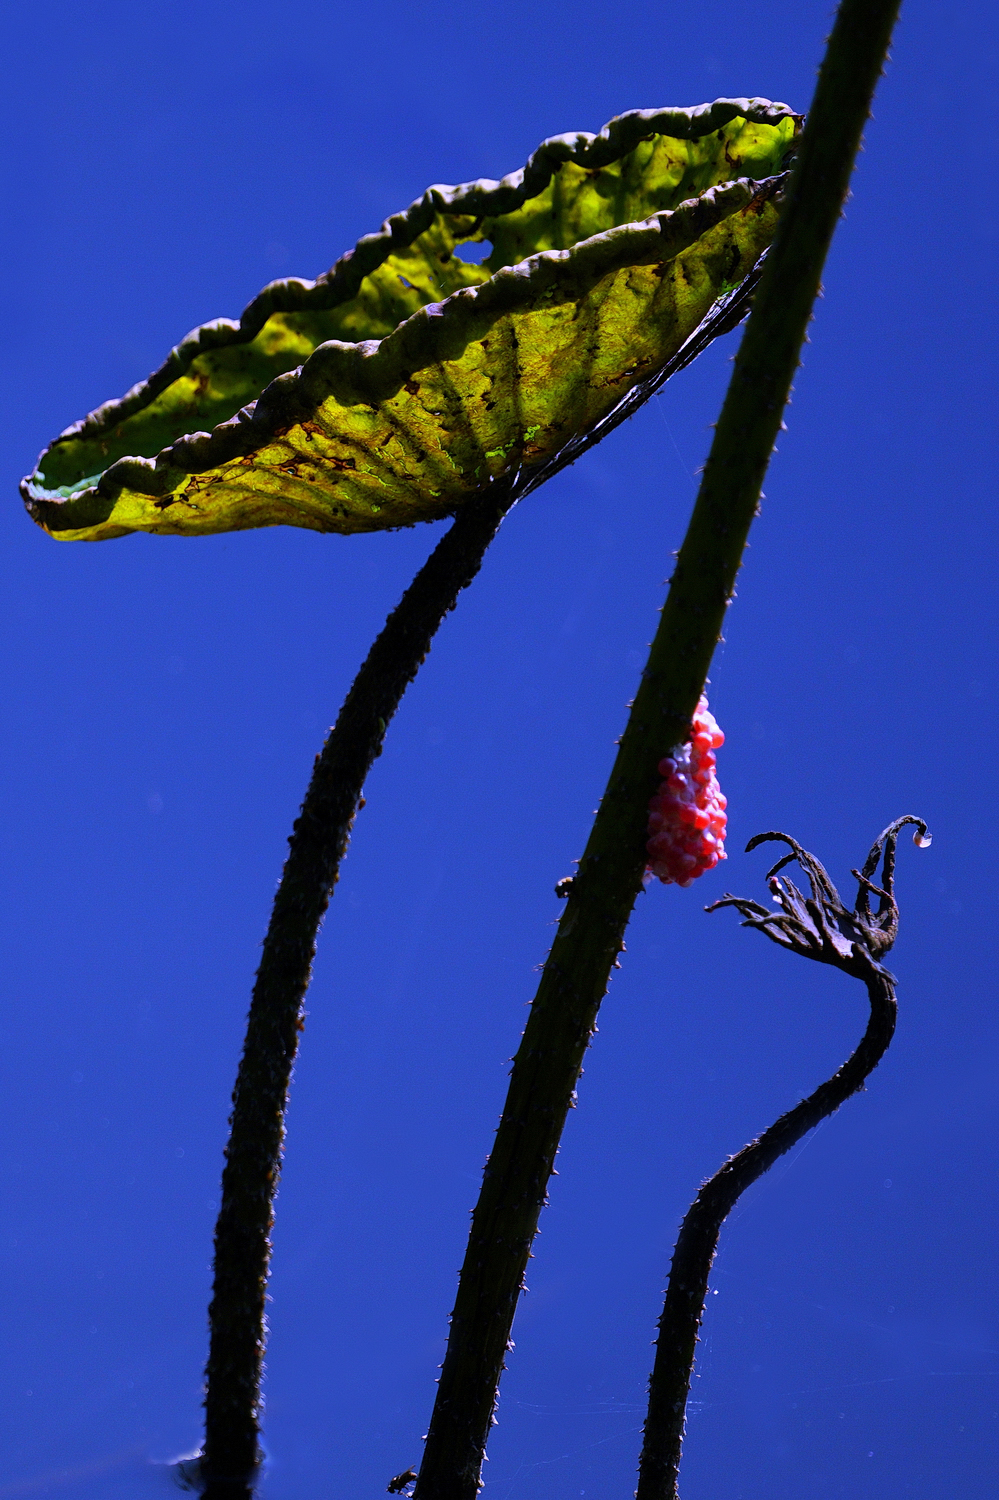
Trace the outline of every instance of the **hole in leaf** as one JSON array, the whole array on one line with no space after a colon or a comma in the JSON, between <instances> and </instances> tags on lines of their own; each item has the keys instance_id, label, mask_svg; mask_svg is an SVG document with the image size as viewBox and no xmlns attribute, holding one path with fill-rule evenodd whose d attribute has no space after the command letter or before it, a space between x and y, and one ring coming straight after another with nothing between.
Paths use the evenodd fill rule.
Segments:
<instances>
[{"instance_id":1,"label":"hole in leaf","mask_svg":"<svg viewBox=\"0 0 999 1500\"><path fill-rule=\"evenodd\" d=\"M492 252L493 246L489 240L470 240L458 245L459 258L467 264L481 265Z\"/></svg>"}]
</instances>

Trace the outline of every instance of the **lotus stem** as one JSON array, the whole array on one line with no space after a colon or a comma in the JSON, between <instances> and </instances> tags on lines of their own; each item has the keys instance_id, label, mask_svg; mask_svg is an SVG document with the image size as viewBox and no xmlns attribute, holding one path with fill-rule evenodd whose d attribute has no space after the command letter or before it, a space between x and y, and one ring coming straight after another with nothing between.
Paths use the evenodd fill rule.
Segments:
<instances>
[{"instance_id":1,"label":"lotus stem","mask_svg":"<svg viewBox=\"0 0 999 1500\"><path fill-rule=\"evenodd\" d=\"M892 975L872 964L867 983L871 1009L867 1030L854 1053L831 1078L731 1159L704 1184L683 1221L672 1262L649 1386L649 1399L636 1500L675 1500L686 1406L699 1329L708 1288L708 1278L722 1224L742 1194L806 1134L861 1088L886 1051L894 1033L897 1008Z\"/></svg>"},{"instance_id":2,"label":"lotus stem","mask_svg":"<svg viewBox=\"0 0 999 1500\"><path fill-rule=\"evenodd\" d=\"M671 747L684 741L707 677L798 362L828 249L848 191L850 176L897 12L897 0L843 0L831 35L773 245L767 256L692 514L658 627L605 793L565 906L514 1063L507 1098L474 1214L416 1492L417 1500L475 1500L513 1320L555 1157L584 1056L645 870L648 803L658 784L657 762Z\"/></svg>"},{"instance_id":3,"label":"lotus stem","mask_svg":"<svg viewBox=\"0 0 999 1500\"><path fill-rule=\"evenodd\" d=\"M248 1495L259 1460L260 1387L266 1334L265 1303L273 1209L281 1163L285 1109L320 923L329 903L370 768L381 751L387 726L429 649L435 632L480 568L483 557L512 501L511 487L494 483L462 509L387 620L358 674L319 756L289 843L290 847L274 902L252 996L244 1048L235 1087L216 1233L213 1298L209 1309L210 1351L206 1372L205 1439L200 1468L211 1500Z\"/></svg>"}]
</instances>

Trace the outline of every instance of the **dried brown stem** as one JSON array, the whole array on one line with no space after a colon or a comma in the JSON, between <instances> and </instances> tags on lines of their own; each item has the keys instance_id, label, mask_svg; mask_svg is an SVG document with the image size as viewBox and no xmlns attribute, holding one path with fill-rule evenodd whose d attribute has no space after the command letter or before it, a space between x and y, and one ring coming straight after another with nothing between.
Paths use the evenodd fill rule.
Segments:
<instances>
[{"instance_id":1,"label":"dried brown stem","mask_svg":"<svg viewBox=\"0 0 999 1500\"><path fill-rule=\"evenodd\" d=\"M880 1060L893 1037L897 1009L892 976L872 963L867 981L871 1007L869 1025L857 1049L835 1075L731 1159L705 1183L683 1221L672 1263L663 1312L660 1320L639 1473L637 1500L675 1500L686 1406L698 1334L708 1288L708 1278L722 1224L743 1192L805 1135L859 1089Z\"/></svg>"}]
</instances>

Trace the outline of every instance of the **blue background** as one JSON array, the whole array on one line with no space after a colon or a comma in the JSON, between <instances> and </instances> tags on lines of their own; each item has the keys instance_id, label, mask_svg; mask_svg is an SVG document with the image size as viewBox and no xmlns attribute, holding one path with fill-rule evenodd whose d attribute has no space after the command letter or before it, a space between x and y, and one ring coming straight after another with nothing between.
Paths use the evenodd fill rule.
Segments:
<instances>
[{"instance_id":1,"label":"blue background","mask_svg":"<svg viewBox=\"0 0 999 1500\"><path fill-rule=\"evenodd\" d=\"M239 309L275 275L312 275L432 182L502 175L552 132L598 128L618 111L755 93L807 107L831 13L813 0L567 7L552 0L329 6L303 0L74 6L44 0L8 9L4 75L3 538L0 843L2 1275L0 1495L120 1500L171 1493L163 1462L198 1445L211 1234L228 1104L257 953L291 823L323 735L372 636L435 540L435 529L349 539L280 529L196 541L139 536L91 547L55 544L23 516L15 484L56 431L145 375L192 325ZM863 990L701 910L725 888L763 897L764 854L741 855L748 836L775 825L799 836L842 882L890 818L915 811L931 823L932 851L900 850L900 1034L869 1087L749 1194L723 1232L693 1394L682 1480L685 1500L984 1500L994 1494L999 1404L995 1254L997 1176L995 508L995 10L910 0L871 124L709 693L728 740L719 762L730 811L729 863L687 892L655 885L640 901L570 1120L520 1314L487 1469L487 1500L563 1500L631 1494L655 1320L677 1224L703 1176L836 1067L864 1027ZM476 1185L558 905L552 888L581 852L688 514L735 345L729 337L609 440L513 513L392 724L324 931L293 1094L276 1233L267 1388L268 1500L373 1497L419 1456Z\"/></svg>"}]
</instances>

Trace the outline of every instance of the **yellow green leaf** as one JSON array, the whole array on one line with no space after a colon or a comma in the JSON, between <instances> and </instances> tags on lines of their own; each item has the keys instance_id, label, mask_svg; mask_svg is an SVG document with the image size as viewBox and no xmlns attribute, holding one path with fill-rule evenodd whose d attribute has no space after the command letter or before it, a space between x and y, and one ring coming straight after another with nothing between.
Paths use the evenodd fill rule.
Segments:
<instances>
[{"instance_id":1,"label":"yellow green leaf","mask_svg":"<svg viewBox=\"0 0 999 1500\"><path fill-rule=\"evenodd\" d=\"M190 535L284 523L325 531L356 532L406 525L451 514L483 484L501 478L523 494L597 438L725 325L726 300L743 288L774 235L785 161L801 122L787 107L762 100L723 100L692 110L636 111L617 117L598 135L556 136L542 145L522 170L501 180L432 188L315 281L272 282L247 308L239 323L220 319L192 332L148 380L68 429L44 453L21 489L33 517L55 537L95 540L141 531ZM487 241L493 248L481 265L462 258L461 247Z\"/></svg>"}]
</instances>

